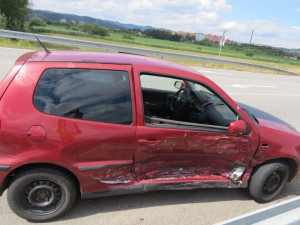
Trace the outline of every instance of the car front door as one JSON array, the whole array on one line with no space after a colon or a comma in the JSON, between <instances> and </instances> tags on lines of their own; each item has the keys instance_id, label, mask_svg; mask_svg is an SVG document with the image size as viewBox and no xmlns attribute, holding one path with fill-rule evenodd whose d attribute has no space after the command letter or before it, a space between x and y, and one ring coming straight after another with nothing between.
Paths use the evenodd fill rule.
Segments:
<instances>
[{"instance_id":1,"label":"car front door","mask_svg":"<svg viewBox=\"0 0 300 225\"><path fill-rule=\"evenodd\" d=\"M138 180L157 179L171 179L181 178L195 180L225 180L223 179L239 180L246 168L249 164L255 152L258 139L258 135L254 132L255 128L248 126L246 134L234 134L228 132L228 127L230 123L242 118L217 94L206 84L201 83L197 81L187 81L190 77L184 72L151 68L148 69L135 67L135 87L139 87L136 100L137 104L138 120L136 139L136 145L134 157L135 161L134 168L135 175ZM184 90L190 87L189 96L185 96ZM187 102L182 109L180 104L186 100L187 97ZM174 84L178 84L179 89L175 88ZM209 100L200 98L208 96ZM205 82L208 79L202 78ZM193 85L193 90L189 85ZM180 105L176 107L176 102ZM204 96L197 96L199 94Z\"/></svg>"}]
</instances>

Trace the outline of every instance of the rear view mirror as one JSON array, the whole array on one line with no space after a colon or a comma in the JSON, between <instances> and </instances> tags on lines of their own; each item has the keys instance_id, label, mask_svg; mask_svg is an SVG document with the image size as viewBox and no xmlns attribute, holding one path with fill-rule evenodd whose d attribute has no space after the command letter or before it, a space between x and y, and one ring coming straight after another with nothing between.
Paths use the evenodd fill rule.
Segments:
<instances>
[{"instance_id":1,"label":"rear view mirror","mask_svg":"<svg viewBox=\"0 0 300 225\"><path fill-rule=\"evenodd\" d=\"M234 134L242 134L246 132L246 123L242 120L237 120L239 121L235 121L231 123L230 124L228 128L228 132Z\"/></svg>"},{"instance_id":2,"label":"rear view mirror","mask_svg":"<svg viewBox=\"0 0 300 225\"><path fill-rule=\"evenodd\" d=\"M174 87L178 89L181 89L185 87L185 86L184 82L180 81L176 81L174 84Z\"/></svg>"}]
</instances>

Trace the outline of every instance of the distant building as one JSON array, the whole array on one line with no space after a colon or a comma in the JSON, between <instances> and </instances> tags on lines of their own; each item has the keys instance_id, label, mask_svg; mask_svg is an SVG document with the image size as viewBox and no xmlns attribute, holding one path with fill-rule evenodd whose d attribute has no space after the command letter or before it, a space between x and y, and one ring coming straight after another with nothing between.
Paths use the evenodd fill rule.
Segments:
<instances>
[{"instance_id":1,"label":"distant building","mask_svg":"<svg viewBox=\"0 0 300 225\"><path fill-rule=\"evenodd\" d=\"M193 33L181 31L179 31L176 33L180 35L184 38L186 38L187 34L188 35L191 37L196 35Z\"/></svg>"},{"instance_id":2,"label":"distant building","mask_svg":"<svg viewBox=\"0 0 300 225\"><path fill-rule=\"evenodd\" d=\"M62 24L66 24L67 22L67 20L65 19L60 19L60 23Z\"/></svg>"},{"instance_id":3,"label":"distant building","mask_svg":"<svg viewBox=\"0 0 300 225\"><path fill-rule=\"evenodd\" d=\"M205 39L205 34L201 33L196 33L195 36L195 40L197 41L201 41Z\"/></svg>"},{"instance_id":4,"label":"distant building","mask_svg":"<svg viewBox=\"0 0 300 225\"><path fill-rule=\"evenodd\" d=\"M77 24L75 20L71 20L70 23L76 25Z\"/></svg>"},{"instance_id":5,"label":"distant building","mask_svg":"<svg viewBox=\"0 0 300 225\"><path fill-rule=\"evenodd\" d=\"M233 43L234 42L228 39L225 41L226 46L227 45L229 45Z\"/></svg>"},{"instance_id":6,"label":"distant building","mask_svg":"<svg viewBox=\"0 0 300 225\"><path fill-rule=\"evenodd\" d=\"M84 21L80 21L79 24L80 25L82 25L86 23Z\"/></svg>"},{"instance_id":7,"label":"distant building","mask_svg":"<svg viewBox=\"0 0 300 225\"><path fill-rule=\"evenodd\" d=\"M212 35L211 34L201 34L201 36L199 36L204 39L200 39L202 40L205 39L206 39L210 41L210 42L219 43L221 42L222 38L222 36ZM237 44L239 43L228 39L226 39L225 44L228 45L235 43L237 43ZM197 37L197 33L196 35L196 39L198 42ZM203 35L204 35L204 38L203 37Z\"/></svg>"},{"instance_id":8,"label":"distant building","mask_svg":"<svg viewBox=\"0 0 300 225\"><path fill-rule=\"evenodd\" d=\"M222 41L222 36L213 35L209 34L206 34L205 37L205 39L207 39L212 42L216 43L220 43L221 39Z\"/></svg>"}]
</instances>

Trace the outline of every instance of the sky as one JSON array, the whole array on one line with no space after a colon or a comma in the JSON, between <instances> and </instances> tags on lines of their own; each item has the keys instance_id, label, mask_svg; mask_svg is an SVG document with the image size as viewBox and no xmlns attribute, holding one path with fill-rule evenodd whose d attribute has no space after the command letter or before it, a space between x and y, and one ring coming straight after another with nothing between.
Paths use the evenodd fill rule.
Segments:
<instances>
[{"instance_id":1,"label":"sky","mask_svg":"<svg viewBox=\"0 0 300 225\"><path fill-rule=\"evenodd\" d=\"M154 27L170 29L174 31L183 31L199 33L222 35L224 29L227 30L225 38L245 43L249 43L252 30L254 30L252 43L268 45L279 47L294 48L300 48L300 0L103 0L31 0L33 9L48 10L63 13L69 13L86 16L139 25L149 25Z\"/></svg>"}]
</instances>

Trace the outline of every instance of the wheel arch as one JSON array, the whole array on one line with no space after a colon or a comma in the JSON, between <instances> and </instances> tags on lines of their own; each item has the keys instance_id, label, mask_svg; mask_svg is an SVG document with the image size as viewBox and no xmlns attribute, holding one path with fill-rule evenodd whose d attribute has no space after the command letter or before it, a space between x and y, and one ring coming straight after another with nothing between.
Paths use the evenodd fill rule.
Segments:
<instances>
[{"instance_id":1,"label":"wheel arch","mask_svg":"<svg viewBox=\"0 0 300 225\"><path fill-rule=\"evenodd\" d=\"M288 165L289 169L289 175L288 182L291 182L294 178L296 175L298 171L298 166L297 162L293 159L292 158L282 157L283 158L270 159L259 164L254 167L251 173L251 174L250 178L254 172L261 166L267 164L277 162L284 162Z\"/></svg>"},{"instance_id":2,"label":"wheel arch","mask_svg":"<svg viewBox=\"0 0 300 225\"><path fill-rule=\"evenodd\" d=\"M55 164L47 163L31 163L29 164L21 165L10 172L5 178L0 188L0 196L2 195L5 190L9 187L10 183L14 176L23 170L28 169L40 167L47 168L54 168L60 170L64 172L74 179L78 193L80 193L80 183L78 179L73 172L72 172L64 167Z\"/></svg>"}]
</instances>

